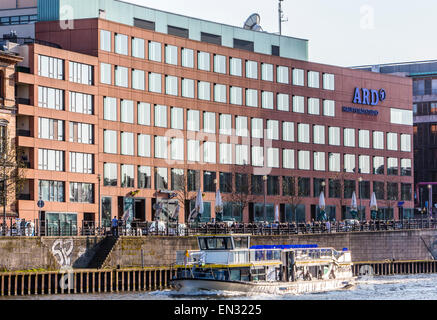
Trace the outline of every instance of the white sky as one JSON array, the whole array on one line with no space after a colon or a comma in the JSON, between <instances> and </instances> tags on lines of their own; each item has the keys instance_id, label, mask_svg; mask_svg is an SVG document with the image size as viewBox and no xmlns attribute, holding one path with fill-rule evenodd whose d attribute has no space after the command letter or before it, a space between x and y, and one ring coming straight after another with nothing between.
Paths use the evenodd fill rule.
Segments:
<instances>
[{"instance_id":1,"label":"white sky","mask_svg":"<svg viewBox=\"0 0 437 320\"><path fill-rule=\"evenodd\" d=\"M309 61L341 66L355 66L359 65L437 59L437 1L432 0L284 0L283 5L284 14L289 20L282 25L282 34L309 40ZM265 31L274 33L279 31L278 20L278 0L142 0L122 0L165 11L241 27L248 16L255 12L261 15L261 25Z\"/></svg>"}]
</instances>

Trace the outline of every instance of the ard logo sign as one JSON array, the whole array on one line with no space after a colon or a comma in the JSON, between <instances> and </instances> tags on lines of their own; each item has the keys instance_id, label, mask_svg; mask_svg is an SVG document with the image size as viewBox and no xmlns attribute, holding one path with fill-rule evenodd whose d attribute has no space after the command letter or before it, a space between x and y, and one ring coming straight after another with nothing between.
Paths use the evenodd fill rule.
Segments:
<instances>
[{"instance_id":1,"label":"ard logo sign","mask_svg":"<svg viewBox=\"0 0 437 320\"><path fill-rule=\"evenodd\" d=\"M379 91L371 89L370 90L365 88L355 88L353 103L356 104L368 105L375 106L382 102L386 99L386 92L384 89L380 89Z\"/></svg>"}]
</instances>

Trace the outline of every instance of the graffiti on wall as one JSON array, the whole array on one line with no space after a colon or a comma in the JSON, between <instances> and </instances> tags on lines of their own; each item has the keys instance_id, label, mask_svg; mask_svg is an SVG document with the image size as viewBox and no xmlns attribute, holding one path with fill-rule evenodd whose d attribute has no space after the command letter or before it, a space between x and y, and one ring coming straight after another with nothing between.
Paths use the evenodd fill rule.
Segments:
<instances>
[{"instance_id":1,"label":"graffiti on wall","mask_svg":"<svg viewBox=\"0 0 437 320\"><path fill-rule=\"evenodd\" d=\"M73 250L74 246L73 239L58 239L53 243L52 248L52 253L57 261L61 267L61 268L70 267L71 265L71 257Z\"/></svg>"}]
</instances>

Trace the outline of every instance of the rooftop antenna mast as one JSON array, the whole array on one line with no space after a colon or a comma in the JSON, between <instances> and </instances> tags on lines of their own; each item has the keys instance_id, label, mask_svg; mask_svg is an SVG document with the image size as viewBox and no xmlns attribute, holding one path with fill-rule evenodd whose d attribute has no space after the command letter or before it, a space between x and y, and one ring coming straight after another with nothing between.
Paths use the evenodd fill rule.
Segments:
<instances>
[{"instance_id":1,"label":"rooftop antenna mast","mask_svg":"<svg viewBox=\"0 0 437 320\"><path fill-rule=\"evenodd\" d=\"M279 35L282 35L282 22L287 22L288 20L288 18L285 18L283 13L282 6L282 2L285 0L279 0L278 8L279 20Z\"/></svg>"}]
</instances>

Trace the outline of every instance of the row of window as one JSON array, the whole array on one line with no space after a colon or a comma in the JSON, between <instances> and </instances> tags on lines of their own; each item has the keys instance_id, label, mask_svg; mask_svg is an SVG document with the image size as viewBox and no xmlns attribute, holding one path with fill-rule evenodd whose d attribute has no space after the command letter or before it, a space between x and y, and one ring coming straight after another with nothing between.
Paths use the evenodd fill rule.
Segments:
<instances>
[{"instance_id":1,"label":"row of window","mask_svg":"<svg viewBox=\"0 0 437 320\"><path fill-rule=\"evenodd\" d=\"M64 141L64 122L65 121L39 117L38 122L39 120L38 131L38 138L43 139L47 139L60 141ZM72 142L88 144L94 144L94 125L90 124L81 123L75 122L69 122L69 141Z\"/></svg>"},{"instance_id":2,"label":"row of window","mask_svg":"<svg viewBox=\"0 0 437 320\"><path fill-rule=\"evenodd\" d=\"M47 77L60 80L64 80L64 60L62 59L42 55L38 55L38 75L40 76ZM69 61L69 81L72 82L88 85L94 85L94 67L90 65Z\"/></svg>"},{"instance_id":3,"label":"row of window","mask_svg":"<svg viewBox=\"0 0 437 320\"><path fill-rule=\"evenodd\" d=\"M53 202L65 202L65 182L57 181L43 180L38 181L39 199L46 201ZM94 184L74 182L70 182L70 202L83 203L94 203Z\"/></svg>"},{"instance_id":4,"label":"row of window","mask_svg":"<svg viewBox=\"0 0 437 320\"><path fill-rule=\"evenodd\" d=\"M259 77L258 62L231 57L199 51L195 52L194 50L186 48L180 48L180 54L178 47L166 44L164 46L164 59L163 57L162 44L155 41L145 41L144 39L131 37L131 55L136 58L145 59L147 46L147 57L150 61L161 62L168 64L191 68L195 68L195 55L197 52L197 70L210 71L222 74L227 74L227 64L229 64L229 74L235 76L243 77L243 61L245 64L245 77L251 79L259 79L274 82L274 64L262 63L260 65L261 73ZM118 54L125 55L129 55L129 36L121 34L115 33L114 40L115 44L114 48L114 52ZM111 43L111 32L104 30L100 30L100 50L111 52L112 48ZM289 68L285 66L276 66L276 80L278 83L289 84ZM320 73L315 71L308 71L308 87L315 88L320 88ZM304 86L304 70L293 68L292 75L293 80L292 85ZM335 90L335 77L333 74L323 73L323 89L330 90Z\"/></svg>"},{"instance_id":5,"label":"row of window","mask_svg":"<svg viewBox=\"0 0 437 320\"><path fill-rule=\"evenodd\" d=\"M216 192L218 182L221 193L250 193L254 195L261 195L265 193L269 195L274 195L310 197L310 178L283 176L281 181L281 177L268 175L265 183L262 175L250 175L242 173L233 173L220 172L217 182L217 172L203 171L203 192ZM183 169L154 168L154 189L159 190L175 190L198 191L200 187L201 172L197 170L188 170L185 174ZM138 166L121 164L120 169L120 187L131 188L150 189L152 184L152 166ZM356 180L347 180L329 179L326 196L330 198L351 198L355 190L361 199L370 199L370 181L362 181L358 183L358 190L356 190ZM373 189L378 199L397 200L399 183L395 182L383 182L373 181ZM104 163L104 186L118 186L118 165L113 163ZM323 185L324 179L314 178L312 197L318 197L324 189ZM401 183L402 200L411 200L411 184ZM135 184L135 169L137 173L137 184ZM170 172L171 185L169 185L169 170ZM282 181L282 193L280 186Z\"/></svg>"},{"instance_id":6,"label":"row of window","mask_svg":"<svg viewBox=\"0 0 437 320\"><path fill-rule=\"evenodd\" d=\"M42 170L57 171L65 171L65 161L64 156L65 152L58 150L42 149L38 149L38 169ZM73 152L69 152L69 171L77 173L94 174L94 155L85 153Z\"/></svg>"},{"instance_id":7,"label":"row of window","mask_svg":"<svg viewBox=\"0 0 437 320\"><path fill-rule=\"evenodd\" d=\"M44 108L59 110L65 110L64 90L46 87L38 86L38 106ZM69 92L69 111L83 114L92 115L94 112L94 96L92 95L76 92Z\"/></svg>"}]
</instances>

